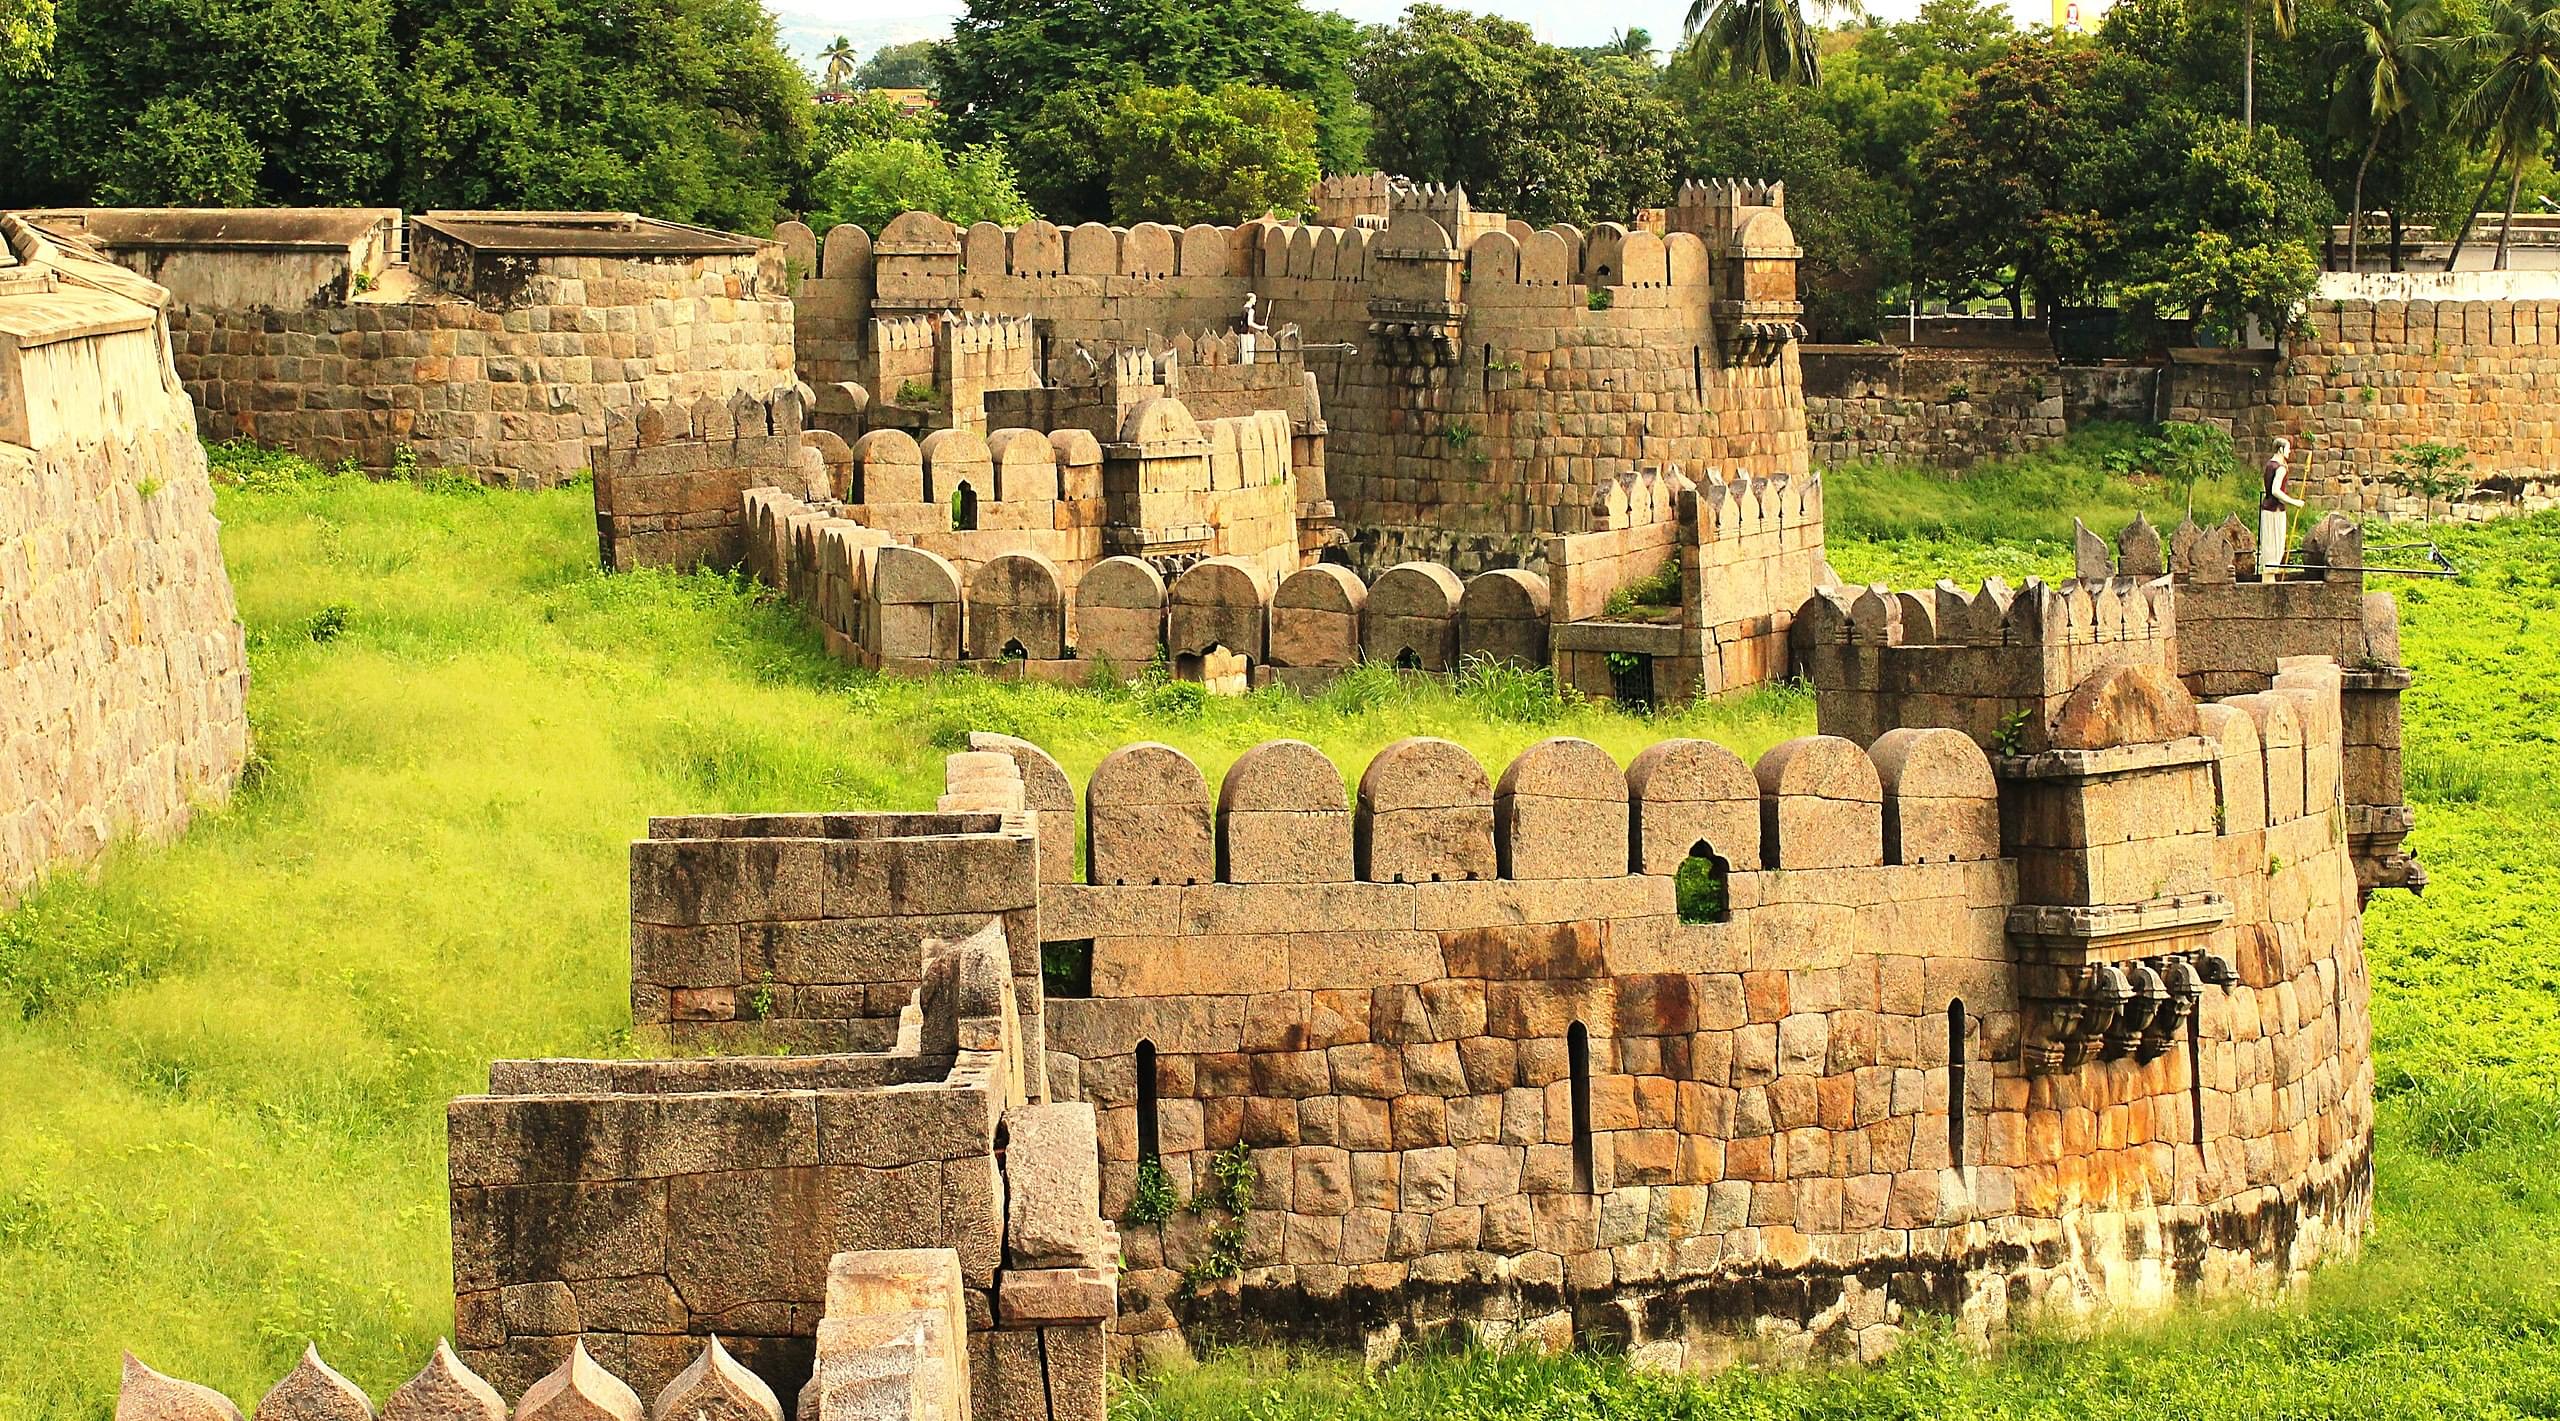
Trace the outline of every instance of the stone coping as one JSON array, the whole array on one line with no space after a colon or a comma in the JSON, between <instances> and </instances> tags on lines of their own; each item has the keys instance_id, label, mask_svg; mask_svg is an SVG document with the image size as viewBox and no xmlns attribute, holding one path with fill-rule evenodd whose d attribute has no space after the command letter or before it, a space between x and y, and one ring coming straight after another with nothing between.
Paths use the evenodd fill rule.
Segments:
<instances>
[{"instance_id":1,"label":"stone coping","mask_svg":"<svg viewBox=\"0 0 2560 1421\"><path fill-rule=\"evenodd\" d=\"M2212 742L2198 735L2170 741L2127 745L2095 750L2053 749L2030 755L1992 755L1994 772L2004 779L2078 779L2185 765L2210 763L2218 757Z\"/></svg>"},{"instance_id":2,"label":"stone coping","mask_svg":"<svg viewBox=\"0 0 2560 1421\"><path fill-rule=\"evenodd\" d=\"M2088 906L2021 904L2008 909L2006 929L2014 937L2092 941L2140 935L2149 936L2218 926L2232 918L2232 902L2220 893L2206 892L2162 898L2141 903Z\"/></svg>"},{"instance_id":3,"label":"stone coping","mask_svg":"<svg viewBox=\"0 0 2560 1421\"><path fill-rule=\"evenodd\" d=\"M760 241L748 237L626 213L478 212L437 211L410 219L412 228L473 251L485 254L635 256L751 255L760 249Z\"/></svg>"},{"instance_id":4,"label":"stone coping","mask_svg":"<svg viewBox=\"0 0 2560 1421\"><path fill-rule=\"evenodd\" d=\"M568 1058L501 1060L491 1062L489 1096L665 1095L858 1090L900 1085L942 1085L957 1064L954 1056L882 1053L770 1057L708 1057L684 1059L606 1060Z\"/></svg>"},{"instance_id":5,"label":"stone coping","mask_svg":"<svg viewBox=\"0 0 2560 1421\"><path fill-rule=\"evenodd\" d=\"M398 208L63 208L30 210L19 215L49 230L117 248L179 248L213 250L349 249L369 231L400 219Z\"/></svg>"}]
</instances>

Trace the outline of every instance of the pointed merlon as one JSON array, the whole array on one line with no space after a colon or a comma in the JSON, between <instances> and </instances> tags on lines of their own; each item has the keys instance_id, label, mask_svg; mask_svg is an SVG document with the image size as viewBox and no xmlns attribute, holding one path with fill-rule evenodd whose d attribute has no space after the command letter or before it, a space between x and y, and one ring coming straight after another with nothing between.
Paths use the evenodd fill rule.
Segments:
<instances>
[{"instance_id":1,"label":"pointed merlon","mask_svg":"<svg viewBox=\"0 0 2560 1421\"><path fill-rule=\"evenodd\" d=\"M465 1366L442 1339L427 1365L388 1399L380 1415L380 1421L506 1421L507 1406L492 1386Z\"/></svg>"},{"instance_id":2,"label":"pointed merlon","mask_svg":"<svg viewBox=\"0 0 2560 1421\"><path fill-rule=\"evenodd\" d=\"M514 1421L645 1421L640 1397L628 1386L593 1360L580 1339L560 1366L530 1387L519 1402Z\"/></svg>"},{"instance_id":3,"label":"pointed merlon","mask_svg":"<svg viewBox=\"0 0 2560 1421\"><path fill-rule=\"evenodd\" d=\"M208 1388L159 1373L128 1352L124 1356L123 1373L113 1421L242 1421L241 1413L231 1401Z\"/></svg>"},{"instance_id":4,"label":"pointed merlon","mask_svg":"<svg viewBox=\"0 0 2560 1421\"><path fill-rule=\"evenodd\" d=\"M2075 517L2074 524L2074 547L2075 577L2082 582L2104 582L2114 575L2113 561L2104 539Z\"/></svg>"},{"instance_id":5,"label":"pointed merlon","mask_svg":"<svg viewBox=\"0 0 2560 1421\"><path fill-rule=\"evenodd\" d=\"M2167 570L2163 539L2144 513L2138 512L2133 521L2120 533L2119 540L2121 573L2128 577L2146 579L2162 575Z\"/></svg>"},{"instance_id":6,"label":"pointed merlon","mask_svg":"<svg viewBox=\"0 0 2560 1421\"><path fill-rule=\"evenodd\" d=\"M781 1407L774 1391L760 1378L737 1362L714 1336L694 1362L675 1377L657 1397L652 1408L653 1421L781 1421Z\"/></svg>"},{"instance_id":7,"label":"pointed merlon","mask_svg":"<svg viewBox=\"0 0 2560 1421\"><path fill-rule=\"evenodd\" d=\"M315 1346L307 1345L298 1365L263 1396L254 1413L256 1421L373 1421L374 1411L364 1392L321 1360Z\"/></svg>"}]
</instances>

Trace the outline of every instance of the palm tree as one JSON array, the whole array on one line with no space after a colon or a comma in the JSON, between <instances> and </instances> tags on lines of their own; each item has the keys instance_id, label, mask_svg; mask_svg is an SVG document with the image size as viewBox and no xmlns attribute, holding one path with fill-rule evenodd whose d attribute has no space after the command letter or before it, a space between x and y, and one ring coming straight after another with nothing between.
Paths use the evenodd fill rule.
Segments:
<instances>
[{"instance_id":1,"label":"palm tree","mask_svg":"<svg viewBox=\"0 0 2560 1421\"><path fill-rule=\"evenodd\" d=\"M1820 77L1816 35L1806 21L1799 0L1691 0L1685 27L1690 45L1705 59L1736 76L1757 75L1779 84L1819 85ZM1818 11L1838 10L1854 15L1862 9L1856 0L1813 0Z\"/></svg>"},{"instance_id":2,"label":"palm tree","mask_svg":"<svg viewBox=\"0 0 2560 1421\"><path fill-rule=\"evenodd\" d=\"M2355 29L2332 49L2329 66L2343 78L2332 103L2332 128L2341 133L2354 133L2361 124L2368 136L2355 171L2349 229L2348 271L2359 270L2361 225L2365 215L2364 187L2369 168L2387 138L2434 123L2439 103L2443 67L2440 34L2441 14L2432 0L2361 0L2347 8Z\"/></svg>"},{"instance_id":3,"label":"palm tree","mask_svg":"<svg viewBox=\"0 0 2560 1421\"><path fill-rule=\"evenodd\" d=\"M2254 129L2254 68L2256 21L2262 0L2243 0L2244 30L2243 116L2245 129ZM2298 0L2263 0L2269 10L2279 37L2289 39L2294 34Z\"/></svg>"},{"instance_id":4,"label":"palm tree","mask_svg":"<svg viewBox=\"0 0 2560 1421\"><path fill-rule=\"evenodd\" d=\"M1612 33L1604 48L1621 57L1643 59L1649 55L1653 47L1652 38L1648 30L1642 27L1632 27Z\"/></svg>"},{"instance_id":5,"label":"palm tree","mask_svg":"<svg viewBox=\"0 0 2560 1421\"><path fill-rule=\"evenodd\" d=\"M2525 167L2542 153L2560 121L2560 0L2496 0L2488 30L2474 43L2493 58L2477 87L2463 106L2459 118L2473 134L2493 139L2493 162L2449 254L2447 270L2454 269L2501 166L2510 168L2504 219L2493 267L2506 268L2510 229Z\"/></svg>"},{"instance_id":6,"label":"palm tree","mask_svg":"<svg viewBox=\"0 0 2560 1421\"><path fill-rule=\"evenodd\" d=\"M831 91L843 89L852 77L855 67L857 51L845 36L839 35L819 53L824 66L822 86Z\"/></svg>"}]
</instances>

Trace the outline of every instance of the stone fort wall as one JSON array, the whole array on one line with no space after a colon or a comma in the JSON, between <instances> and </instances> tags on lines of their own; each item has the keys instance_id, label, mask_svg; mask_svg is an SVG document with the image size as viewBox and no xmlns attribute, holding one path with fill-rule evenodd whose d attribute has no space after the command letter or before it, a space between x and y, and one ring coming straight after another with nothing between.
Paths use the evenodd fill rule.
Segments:
<instances>
[{"instance_id":1,"label":"stone fort wall","mask_svg":"<svg viewBox=\"0 0 2560 1421\"><path fill-rule=\"evenodd\" d=\"M915 674L961 667L984 673L1080 683L1099 671L1131 676L1161 658L1189 679L1215 660L1233 677L1313 690L1366 660L1445 675L1480 657L1556 669L1563 682L1595 698L1672 703L1696 694L1780 680L1787 674L1793 606L1832 577L1822 554L1821 481L1781 478L1694 487L1677 472L1647 471L1606 481L1592 511L1592 532L1548 538L1543 563L1561 579L1505 567L1462 578L1443 563L1402 562L1367 581L1347 567L1321 563L1276 575L1268 563L1240 556L1213 556L1167 578L1143 559L1121 555L1088 563L1048 554L1022 532L937 533L899 528L861 505L758 487L743 494L743 562L749 572L809 610L835 654L860 665ZM1003 430L996 442L1021 450L1015 474L1044 491L1028 527L1048 524L1045 491L1088 481L1098 456L1090 440ZM915 447L894 431L876 431L850 452L852 467L830 476L835 488L874 486L882 462L901 488L918 484ZM1668 566L1680 574L1674 603L1659 622L1606 617L1609 594ZM938 472L943 459L986 447L963 433L923 459L926 486L986 473L982 456ZM1612 671L1611 658L1635 659L1640 686Z\"/></svg>"},{"instance_id":2,"label":"stone fort wall","mask_svg":"<svg viewBox=\"0 0 2560 1421\"><path fill-rule=\"evenodd\" d=\"M787 223L778 235L806 275L794 293L802 367L814 386L859 377L858 342L875 314L948 308L1029 315L1059 357L1073 344L1138 345L1153 331L1230 328L1251 293L1272 330L1294 323L1310 346L1337 348L1308 356L1327 410L1329 485L1363 569L1410 560L1440 561L1463 571L1540 564L1546 535L1585 531L1587 508L1600 482L1631 466L1675 463L1725 479L1806 472L1805 432L1792 343L1733 359L1736 319L1718 319L1719 261L1696 232L1499 225L1458 242L1447 229L1246 225L1239 227L976 226L963 233L925 214L906 214L874 237L850 225L819 236Z\"/></svg>"},{"instance_id":3,"label":"stone fort wall","mask_svg":"<svg viewBox=\"0 0 2560 1421\"><path fill-rule=\"evenodd\" d=\"M2341 831L2337 672L2301 663L2266 694L2196 707L2170 683L2099 674L2063 749L1994 761L1958 731L1898 730L1866 750L1832 736L1788 742L1751 765L1706 742L1665 742L1624 768L1585 742L1546 741L1493 778L1458 746L1417 738L1383 750L1351 784L1310 745L1275 741L1241 756L1217 787L1168 747L1133 745L1104 760L1080 795L1054 762L1022 742L978 736L966 758L1013 757L1036 844L1047 1088L1097 1112L1103 1211L1124 1222L1117 1335L1264 1333L1360 1344L1464 1327L1480 1336L1625 1347L1653 1362L1880 1354L1921 1311L1994 1332L2038 1311L2157 1306L2182 1290L2236 1291L2294 1279L2315 1260L2353 1248L2369 1213L2371 1077L2355 873ZM807 919L771 912L751 895L771 875L745 861L691 881L710 910L634 929L635 1007L708 1050L877 1030L882 965L935 925L939 894L849 922L821 872ZM1239 1149L1258 1180L1253 1207L1223 1236L1215 1213L1133 1220L1142 1161L1155 1160L1182 1199L1210 1191L1212 1158ZM1719 887L1683 903L1683 874Z\"/></svg>"},{"instance_id":4,"label":"stone fort wall","mask_svg":"<svg viewBox=\"0 0 2560 1421\"><path fill-rule=\"evenodd\" d=\"M1808 347L1801 353L1809 444L1817 464L1882 458L1949 467L2044 447L2091 420L2211 422L2233 433L2244 464L2264 460L2279 435L2291 441L2297 488L2323 506L2395 517L2494 517L2560 505L2560 422L2552 415L2550 393L2560 386L2560 294L2546 273L2465 273L2452 275L2330 274L2294 331L2272 350L2176 350L2156 366L2070 365L2043 353L2007 348ZM2412 444L2455 444L2467 452L2474 492L2427 506L2389 478Z\"/></svg>"},{"instance_id":5,"label":"stone fort wall","mask_svg":"<svg viewBox=\"0 0 2560 1421\"><path fill-rule=\"evenodd\" d=\"M517 487L555 486L585 471L612 411L628 416L644 404L758 398L792 382L791 309L779 246L615 214L439 214L410 223L413 261L390 265L377 242L191 251L169 312L176 366L208 439L249 439L331 465L348 459L375 473L390 471L405 449L422 468L452 468ZM167 265L165 248L140 246L122 227L160 214L104 211L44 215L67 228L77 220L102 250L131 265ZM281 228L312 214L286 211L243 214ZM313 283L315 261L331 279Z\"/></svg>"},{"instance_id":6,"label":"stone fort wall","mask_svg":"<svg viewBox=\"0 0 2560 1421\"><path fill-rule=\"evenodd\" d=\"M218 544L209 477L188 399L172 372L159 287L60 248L17 220L0 218L0 541L0 903L11 901L51 866L91 860L117 835L171 836L185 825L197 800L225 798L247 755L245 645Z\"/></svg>"}]
</instances>

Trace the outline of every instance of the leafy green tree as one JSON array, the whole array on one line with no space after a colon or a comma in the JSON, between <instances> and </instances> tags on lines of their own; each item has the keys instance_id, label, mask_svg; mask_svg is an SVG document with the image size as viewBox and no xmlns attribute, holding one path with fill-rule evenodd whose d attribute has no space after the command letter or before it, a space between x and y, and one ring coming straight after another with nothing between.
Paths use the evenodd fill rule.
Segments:
<instances>
[{"instance_id":1,"label":"leafy green tree","mask_svg":"<svg viewBox=\"0 0 2560 1421\"><path fill-rule=\"evenodd\" d=\"M55 30L55 6L52 0L0 0L0 78L18 78L34 72L50 50Z\"/></svg>"},{"instance_id":2,"label":"leafy green tree","mask_svg":"<svg viewBox=\"0 0 2560 1421\"><path fill-rule=\"evenodd\" d=\"M19 203L90 202L114 191L144 192L151 176L132 171L129 156L194 174L177 186L237 194L232 200L315 205L388 200L401 68L391 0L60 0L55 40L41 81L0 84L0 189ZM198 136L219 145L199 169L190 153L149 154L140 148L152 131ZM243 193L230 176L206 186L209 174L235 175L243 154L253 155L249 189Z\"/></svg>"},{"instance_id":3,"label":"leafy green tree","mask_svg":"<svg viewBox=\"0 0 2560 1421\"><path fill-rule=\"evenodd\" d=\"M838 34L820 53L823 69L821 84L824 89L834 91L844 89L852 78L856 65L856 50L847 37Z\"/></svg>"},{"instance_id":4,"label":"leafy green tree","mask_svg":"<svg viewBox=\"0 0 2560 1421\"><path fill-rule=\"evenodd\" d=\"M784 214L792 187L805 171L812 123L809 80L778 43L772 16L752 0L427 0L406 18L417 28L410 94L403 111L401 193L414 207L630 208L670 219L765 231Z\"/></svg>"},{"instance_id":5,"label":"leafy green tree","mask_svg":"<svg viewBox=\"0 0 2560 1421\"><path fill-rule=\"evenodd\" d=\"M2487 68L2460 111L2461 125L2477 138L2491 143L2492 157L2487 174L2452 245L2447 269L2454 268L2501 169L2509 171L2505 213L2493 266L2502 270L2507 264L2509 234L2526 167L2542 157L2560 123L2560 0L2500 0L2492 9L2487 33L2474 42L2488 60Z\"/></svg>"},{"instance_id":6,"label":"leafy green tree","mask_svg":"<svg viewBox=\"0 0 2560 1421\"><path fill-rule=\"evenodd\" d=\"M2150 65L2081 45L2023 41L1987 68L1952 106L1945 124L1921 149L1918 234L1922 262L1935 284L1956 292L1990 288L2007 296L2014 312L2027 292L2046 308L2078 303L2101 290L2123 234L2117 217L2128 174L2156 161L2159 152L2184 150L2173 137L2185 116L2155 100L2163 79Z\"/></svg>"},{"instance_id":7,"label":"leafy green tree","mask_svg":"<svg viewBox=\"0 0 2560 1421\"><path fill-rule=\"evenodd\" d=\"M2321 269L2318 240L2331 215L2327 195L2311 175L2301 145L2271 125L2250 129L2226 119L2202 123L2176 163L2154 171L2141 192L2127 196L2124 301L2139 317L2181 311L2207 327L2231 333L2252 317L2277 328L2288 324L2295 305L2311 293Z\"/></svg>"},{"instance_id":8,"label":"leafy green tree","mask_svg":"<svg viewBox=\"0 0 2560 1421\"><path fill-rule=\"evenodd\" d=\"M1116 220L1127 223L1151 220L1183 225L1199 222L1240 222L1272 212L1292 214L1302 211L1319 172L1315 146L1315 111L1306 100L1264 87L1231 82L1205 94L1186 86L1140 88L1122 93L1103 122L1103 139L1112 161L1111 198Z\"/></svg>"},{"instance_id":9,"label":"leafy green tree","mask_svg":"<svg viewBox=\"0 0 2560 1421\"><path fill-rule=\"evenodd\" d=\"M1010 166L1000 150L981 145L949 150L925 138L904 135L856 140L837 152L811 181L810 224L820 232L842 222L857 222L875 233L898 214L911 210L930 211L963 226L981 221L1012 225L1030 220L1035 214L1019 192Z\"/></svg>"},{"instance_id":10,"label":"leafy green tree","mask_svg":"<svg viewBox=\"0 0 2560 1421\"><path fill-rule=\"evenodd\" d=\"M230 114L206 107L190 97L156 98L140 112L118 146L114 164L101 179L98 196L111 205L226 207L248 205L256 199L263 155Z\"/></svg>"},{"instance_id":11,"label":"leafy green tree","mask_svg":"<svg viewBox=\"0 0 2560 1421\"><path fill-rule=\"evenodd\" d=\"M935 55L940 46L938 41L921 40L877 49L852 77L852 84L859 88L919 88L933 93L938 82Z\"/></svg>"},{"instance_id":12,"label":"leafy green tree","mask_svg":"<svg viewBox=\"0 0 2560 1421\"><path fill-rule=\"evenodd\" d=\"M1417 3L1394 28L1376 30L1354 68L1359 93L1374 114L1373 158L1382 166L1421 180L1462 183L1476 203L1536 222L1624 220L1638 207L1662 202L1670 191L1669 136L1678 128L1678 116L1645 80L1537 41L1525 24Z\"/></svg>"},{"instance_id":13,"label":"leafy green tree","mask_svg":"<svg viewBox=\"0 0 2560 1421\"><path fill-rule=\"evenodd\" d=\"M2366 136L2352 179L2349 207L2348 270L2359 269L2365 207L2366 181L2379 152L2406 129L2433 126L2439 115L2446 76L2445 52L2441 44L2441 13L2432 0L2354 0L2346 9L2355 28L2351 38L2332 47L2332 60L2341 79L2332 105L2332 128Z\"/></svg>"},{"instance_id":14,"label":"leafy green tree","mask_svg":"<svg viewBox=\"0 0 2560 1421\"><path fill-rule=\"evenodd\" d=\"M1335 171L1364 165L1369 129L1346 66L1360 43L1352 21L1298 0L974 0L934 57L940 77L937 98L962 140L1001 142L1021 159L1036 202L1057 221L1098 219L1109 213L1109 156L1094 146L1119 92L1140 87L1188 85L1205 93L1231 81L1268 87L1304 98L1315 107L1319 161Z\"/></svg>"},{"instance_id":15,"label":"leafy green tree","mask_svg":"<svg viewBox=\"0 0 2560 1421\"><path fill-rule=\"evenodd\" d=\"M1685 123L1676 155L1683 173L1781 179L1786 184L1788 216L1804 254L1798 277L1810 327L1824 340L1872 339L1879 331L1878 293L1909 280L1912 242L1910 218L1901 190L1858 165L1850 140L1823 114L1816 91L1750 78L1718 84L1688 97L1678 104Z\"/></svg>"}]
</instances>

